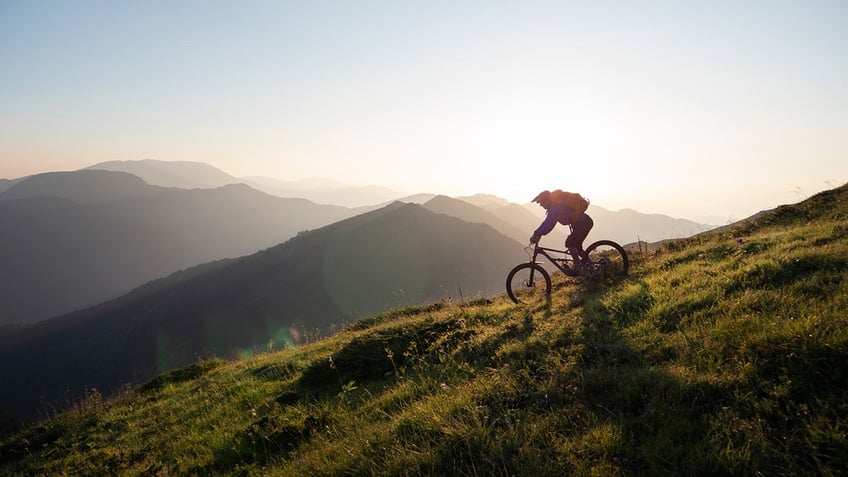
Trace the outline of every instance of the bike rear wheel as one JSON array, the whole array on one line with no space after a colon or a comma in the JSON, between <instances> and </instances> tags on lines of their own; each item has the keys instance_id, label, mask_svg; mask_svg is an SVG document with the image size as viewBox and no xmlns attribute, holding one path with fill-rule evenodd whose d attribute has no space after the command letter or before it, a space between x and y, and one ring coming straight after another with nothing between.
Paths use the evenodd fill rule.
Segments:
<instances>
[{"instance_id":1,"label":"bike rear wheel","mask_svg":"<svg viewBox=\"0 0 848 477\"><path fill-rule=\"evenodd\" d=\"M588 246L586 250L592 263L592 273L600 278L620 278L626 276L629 270L629 260L626 252L622 246L610 240L602 240L593 243Z\"/></svg>"},{"instance_id":2,"label":"bike rear wheel","mask_svg":"<svg viewBox=\"0 0 848 477\"><path fill-rule=\"evenodd\" d=\"M524 263L513 268L508 275L506 283L507 292L510 298L516 303L528 303L540 297L551 293L552 285L550 276L546 270L541 266L535 263Z\"/></svg>"}]
</instances>

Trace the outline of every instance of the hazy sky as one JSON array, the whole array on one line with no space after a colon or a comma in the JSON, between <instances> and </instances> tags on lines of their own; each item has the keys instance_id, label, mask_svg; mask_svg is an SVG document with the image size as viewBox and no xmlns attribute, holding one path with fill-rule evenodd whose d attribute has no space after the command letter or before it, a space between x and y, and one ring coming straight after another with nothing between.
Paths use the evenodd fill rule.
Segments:
<instances>
[{"instance_id":1,"label":"hazy sky","mask_svg":"<svg viewBox=\"0 0 848 477\"><path fill-rule=\"evenodd\" d=\"M263 175L286 179L328 176L352 184L379 184L401 191L460 195L485 192L526 203L541 188L565 188L582 192L599 205L689 217L740 217L848 182L848 1L833 1L419 1L24 1L2 0L0 6L0 177L11 178L52 170L72 170L108 160L157 159L203 161L236 176Z\"/></svg>"}]
</instances>

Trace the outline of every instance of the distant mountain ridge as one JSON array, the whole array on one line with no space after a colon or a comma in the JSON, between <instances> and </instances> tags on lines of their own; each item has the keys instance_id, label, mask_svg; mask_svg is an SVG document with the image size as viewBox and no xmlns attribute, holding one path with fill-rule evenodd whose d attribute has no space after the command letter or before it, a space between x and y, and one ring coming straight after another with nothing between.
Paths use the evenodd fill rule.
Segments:
<instances>
[{"instance_id":1,"label":"distant mountain ridge","mask_svg":"<svg viewBox=\"0 0 848 477\"><path fill-rule=\"evenodd\" d=\"M0 179L0 193L4 192L6 190L22 180L24 179L22 178L18 178L20 179Z\"/></svg>"},{"instance_id":2,"label":"distant mountain ridge","mask_svg":"<svg viewBox=\"0 0 848 477\"><path fill-rule=\"evenodd\" d=\"M17 391L0 397L4 408L30 412L34 403L62 400L66 389L76 394L94 386L106 394L126 383L141 381L209 354L232 357L252 348L298 342L298 337L315 328L328 333L333 327L385 309L440 300L448 296L455 300L502 293L504 276L510 267L525 257L517 243L485 225L469 223L410 204L395 203L383 208L298 235L285 243L245 257L210 264L152 282L116 300L0 336L0 361L7 363L0 372L0 381Z\"/></svg>"},{"instance_id":3,"label":"distant mountain ridge","mask_svg":"<svg viewBox=\"0 0 848 477\"><path fill-rule=\"evenodd\" d=\"M81 205L91 205L120 200L144 198L170 192L174 190L150 185L137 176L125 173L99 170L83 170L72 172L51 172L31 176L20 181L10 187L0 194L0 200L37 198L35 197L54 197L70 200Z\"/></svg>"},{"instance_id":4,"label":"distant mountain ridge","mask_svg":"<svg viewBox=\"0 0 848 477\"><path fill-rule=\"evenodd\" d=\"M639 241L651 243L663 240L685 238L709 230L712 226L695 222L687 219L679 219L661 214L647 214L628 209L612 211L591 204L587 213L593 218L595 225L589 236L588 241L610 238L623 244L633 243Z\"/></svg>"},{"instance_id":5,"label":"distant mountain ridge","mask_svg":"<svg viewBox=\"0 0 848 477\"><path fill-rule=\"evenodd\" d=\"M296 181L284 181L261 177L250 177L242 179L250 186L267 193L281 197L300 197L321 204L329 204L350 207L361 207L372 206L402 199L403 194L382 186L351 186L331 181L311 179L307 179Z\"/></svg>"},{"instance_id":6,"label":"distant mountain ridge","mask_svg":"<svg viewBox=\"0 0 848 477\"><path fill-rule=\"evenodd\" d=\"M148 184L165 187L173 187L185 189L202 188L216 188L230 184L242 183L242 181L209 164L199 162L183 161L161 161L149 159L135 161L111 161L99 163L85 168L89 170L104 170L128 173L143 179Z\"/></svg>"},{"instance_id":7,"label":"distant mountain ridge","mask_svg":"<svg viewBox=\"0 0 848 477\"><path fill-rule=\"evenodd\" d=\"M181 189L152 186L131 174L96 170L84 170L74 172L46 173L24 179L0 194L0 273L0 324L34 322L110 299L148 281L187 267L222 258L246 255L283 242L299 232L323 226L360 213L357 209L315 204L303 199L283 199L254 190L243 184L233 184L214 189Z\"/></svg>"},{"instance_id":8,"label":"distant mountain ridge","mask_svg":"<svg viewBox=\"0 0 848 477\"><path fill-rule=\"evenodd\" d=\"M200 162L178 161L161 161L148 159L137 161L112 161L95 164L86 169L92 169L118 171L133 174L143 179L150 184L168 187L189 188L215 188L230 184L247 184L253 188L275 196L286 198L303 198L319 204L336 205L355 208L375 205L401 198L404 194L379 186L353 186L326 179L306 179L295 181L286 181L264 177L253 177L237 178L213 166Z\"/></svg>"},{"instance_id":9,"label":"distant mountain ridge","mask_svg":"<svg viewBox=\"0 0 848 477\"><path fill-rule=\"evenodd\" d=\"M197 187L218 187L231 183L244 183L256 189L278 197L303 198L319 204L330 204L348 207L375 207L384 205L393 200L421 203L431 200L437 195L431 194L403 195L386 187L370 186L351 186L327 179L306 179L298 181L284 181L263 177L236 178L208 164L196 162L174 162L150 160L136 161L114 161L92 165L88 169L118 170L136 175L153 185L188 188ZM629 209L614 211L592 204L588 212L595 221L595 228L587 240L611 239L626 244L638 241L653 242L673 238L681 238L708 230L711 226L684 219L678 219L660 214L645 214ZM522 230L526 240L538 226L545 211L535 204L524 205L531 213L527 214L520 211L519 206L493 194L479 193L472 196L464 196L454 198L484 210L505 223L495 227L510 237L519 238L515 228ZM557 227L546 239L551 245L563 243L568 233L564 227ZM471 213L467 210L454 216L461 218L466 217ZM496 222L490 218L480 221L494 226Z\"/></svg>"}]
</instances>

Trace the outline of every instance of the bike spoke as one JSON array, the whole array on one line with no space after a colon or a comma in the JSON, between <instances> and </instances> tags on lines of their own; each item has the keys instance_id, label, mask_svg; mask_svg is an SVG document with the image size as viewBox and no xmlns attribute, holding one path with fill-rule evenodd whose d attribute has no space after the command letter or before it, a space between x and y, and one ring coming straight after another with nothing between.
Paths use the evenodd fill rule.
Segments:
<instances>
[{"instance_id":1,"label":"bike spoke","mask_svg":"<svg viewBox=\"0 0 848 477\"><path fill-rule=\"evenodd\" d=\"M525 303L530 302L541 296L548 294L551 288L550 282L550 278L538 268L527 265L517 266L510 274L507 283L507 290L511 299L516 302L521 303Z\"/></svg>"}]
</instances>

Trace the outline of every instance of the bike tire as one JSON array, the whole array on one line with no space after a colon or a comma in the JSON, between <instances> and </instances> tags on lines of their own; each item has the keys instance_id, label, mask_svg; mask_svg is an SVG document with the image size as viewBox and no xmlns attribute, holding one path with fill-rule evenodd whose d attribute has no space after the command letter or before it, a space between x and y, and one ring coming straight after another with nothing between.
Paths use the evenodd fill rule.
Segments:
<instances>
[{"instance_id":1,"label":"bike tire","mask_svg":"<svg viewBox=\"0 0 848 477\"><path fill-rule=\"evenodd\" d=\"M546 270L540 265L535 263L525 263L517 266L512 269L507 276L506 285L507 292L511 300L516 303L528 303L543 295L550 295L552 288L552 284L550 276Z\"/></svg>"},{"instance_id":2,"label":"bike tire","mask_svg":"<svg viewBox=\"0 0 848 477\"><path fill-rule=\"evenodd\" d=\"M627 254L623 247L615 242L608 240L600 240L589 245L586 250L594 266L593 273L601 278L621 278L627 275L629 271L629 259Z\"/></svg>"}]
</instances>

